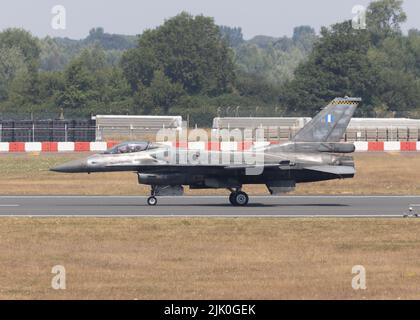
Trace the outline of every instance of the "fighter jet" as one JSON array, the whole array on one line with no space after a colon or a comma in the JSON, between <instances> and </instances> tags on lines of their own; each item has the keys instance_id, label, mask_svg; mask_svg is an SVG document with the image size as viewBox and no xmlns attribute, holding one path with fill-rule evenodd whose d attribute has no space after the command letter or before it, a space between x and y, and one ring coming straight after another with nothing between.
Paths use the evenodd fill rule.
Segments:
<instances>
[{"instance_id":1,"label":"fighter jet","mask_svg":"<svg viewBox=\"0 0 420 320\"><path fill-rule=\"evenodd\" d=\"M243 151L219 151L189 150L166 145L161 143L138 141L121 143L101 154L96 154L83 159L69 162L50 169L55 172L74 173L113 172L129 171L137 174L139 183L151 186L151 192L147 202L151 207L157 204L157 196L183 195L185 185L193 189L211 189L222 188L230 191L229 201L234 206L246 206L250 198L242 189L245 184L264 184L272 196L293 191L297 183L302 183L351 178L355 175L354 161L351 155L355 150L355 146L351 143L340 142L351 119L362 99L346 97L336 98L323 109L288 142L268 145Z\"/></svg>"}]
</instances>

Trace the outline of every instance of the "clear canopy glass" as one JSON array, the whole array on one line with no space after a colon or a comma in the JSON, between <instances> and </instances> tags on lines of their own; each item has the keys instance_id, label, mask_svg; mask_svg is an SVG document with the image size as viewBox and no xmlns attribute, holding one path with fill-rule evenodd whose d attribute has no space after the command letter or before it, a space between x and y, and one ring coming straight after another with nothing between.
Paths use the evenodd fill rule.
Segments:
<instances>
[{"instance_id":1,"label":"clear canopy glass","mask_svg":"<svg viewBox=\"0 0 420 320\"><path fill-rule=\"evenodd\" d=\"M107 154L119 154L130 153L139 152L153 148L153 144L150 143L145 141L139 141L135 142L126 142L118 144L104 152Z\"/></svg>"}]
</instances>

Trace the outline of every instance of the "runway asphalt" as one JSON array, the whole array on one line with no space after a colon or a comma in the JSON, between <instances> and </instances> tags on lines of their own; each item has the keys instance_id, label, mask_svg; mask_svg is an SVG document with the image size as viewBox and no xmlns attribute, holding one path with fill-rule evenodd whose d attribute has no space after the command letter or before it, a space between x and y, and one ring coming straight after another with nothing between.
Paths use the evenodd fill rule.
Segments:
<instances>
[{"instance_id":1,"label":"runway asphalt","mask_svg":"<svg viewBox=\"0 0 420 320\"><path fill-rule=\"evenodd\" d=\"M140 216L167 217L174 216L249 217L255 216L260 217L393 217L402 217L411 204L417 205L420 213L420 196L284 196L277 197L261 196L251 196L249 205L245 207L234 207L230 205L227 196L206 196L162 197L158 198L158 205L154 207L147 206L145 196L0 196L0 216L86 216L111 217Z\"/></svg>"}]
</instances>

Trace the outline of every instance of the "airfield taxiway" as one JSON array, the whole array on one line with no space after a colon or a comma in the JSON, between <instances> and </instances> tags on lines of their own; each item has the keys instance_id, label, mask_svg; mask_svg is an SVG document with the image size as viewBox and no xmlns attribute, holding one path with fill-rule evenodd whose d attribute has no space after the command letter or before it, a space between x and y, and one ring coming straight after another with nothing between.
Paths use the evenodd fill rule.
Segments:
<instances>
[{"instance_id":1,"label":"airfield taxiway","mask_svg":"<svg viewBox=\"0 0 420 320\"><path fill-rule=\"evenodd\" d=\"M153 207L146 205L146 197L142 196L0 196L0 216L32 216L36 217L53 216L61 216L132 217L159 217L184 216L193 217L197 216L204 217L319 217L402 217L411 204L420 211L420 196L282 196L278 197L260 196L251 196L249 205L245 207L234 207L229 204L227 196L203 196L165 197L158 198L159 204Z\"/></svg>"}]
</instances>

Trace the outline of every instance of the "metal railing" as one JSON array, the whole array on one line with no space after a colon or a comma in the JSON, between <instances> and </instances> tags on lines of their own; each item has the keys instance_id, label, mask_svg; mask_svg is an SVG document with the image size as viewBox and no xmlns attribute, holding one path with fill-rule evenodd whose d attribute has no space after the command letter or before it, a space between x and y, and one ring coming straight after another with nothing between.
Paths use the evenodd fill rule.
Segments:
<instances>
[{"instance_id":1,"label":"metal railing","mask_svg":"<svg viewBox=\"0 0 420 320\"><path fill-rule=\"evenodd\" d=\"M51 141L95 141L95 125L90 121L52 121L6 121L0 122L0 142L28 142Z\"/></svg>"}]
</instances>

